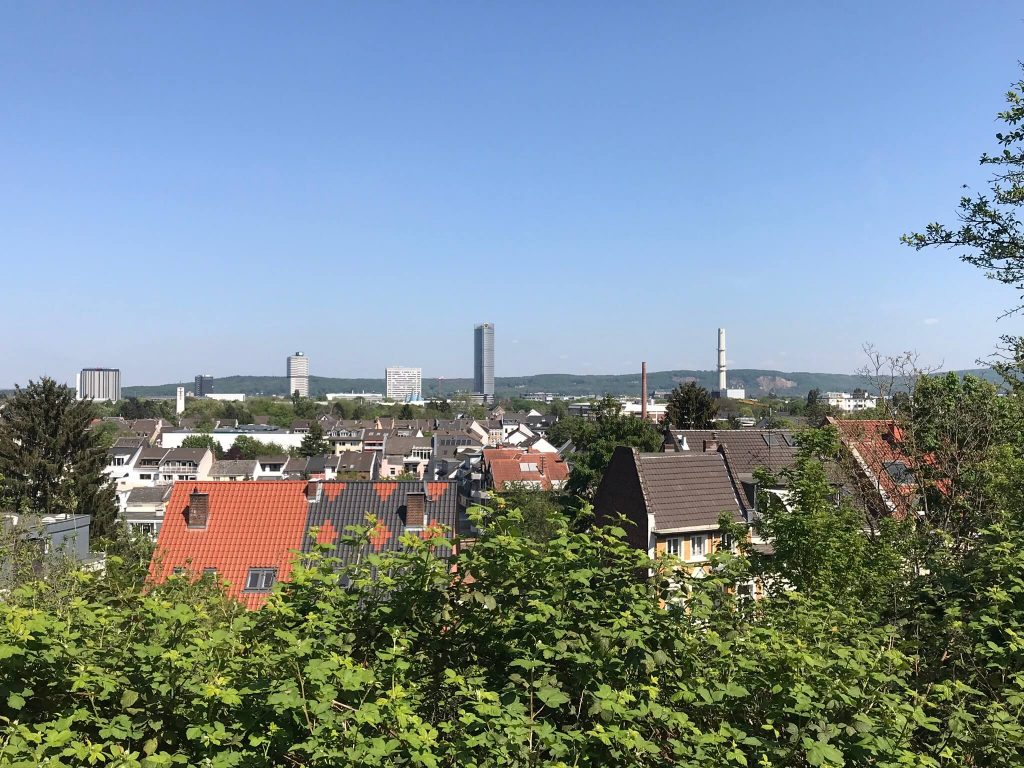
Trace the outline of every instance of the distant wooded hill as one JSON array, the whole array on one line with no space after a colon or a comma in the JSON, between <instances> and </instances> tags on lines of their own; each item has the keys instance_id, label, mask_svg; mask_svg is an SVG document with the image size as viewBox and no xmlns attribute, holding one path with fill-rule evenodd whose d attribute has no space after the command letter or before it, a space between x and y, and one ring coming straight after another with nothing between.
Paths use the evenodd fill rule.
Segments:
<instances>
[{"instance_id":1,"label":"distant wooded hill","mask_svg":"<svg viewBox=\"0 0 1024 768\"><path fill-rule=\"evenodd\" d=\"M522 396L536 391L578 396L611 394L618 395L638 394L640 388L640 374L635 373L619 375L545 374L515 377L500 377L495 380L498 397ZM729 372L729 387L746 388L747 395L753 397L762 396L774 392L780 396L805 396L810 389L825 391L850 391L858 387L873 390L868 381L858 374L838 374L748 369L737 369ZM287 395L287 379L279 376L229 376L216 378L215 391L221 393L243 393L247 395ZM310 376L311 396L318 397L327 393L350 392L385 392L384 379L361 378L353 379ZM713 371L678 370L670 371L648 372L650 390L669 390L681 383L693 381L709 390L717 386L717 374ZM424 398L441 397L472 390L472 379L423 379ZM158 385L123 387L124 397L173 397L177 386L193 387L193 381ZM973 369L957 373L968 373L995 381L999 378L989 369Z\"/></svg>"}]
</instances>

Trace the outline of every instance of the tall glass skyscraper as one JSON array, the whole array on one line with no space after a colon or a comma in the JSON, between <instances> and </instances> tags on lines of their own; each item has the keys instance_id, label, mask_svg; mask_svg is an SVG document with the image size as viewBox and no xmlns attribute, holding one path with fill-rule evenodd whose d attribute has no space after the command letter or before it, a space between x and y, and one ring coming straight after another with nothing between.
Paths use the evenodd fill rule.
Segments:
<instances>
[{"instance_id":1,"label":"tall glass skyscraper","mask_svg":"<svg viewBox=\"0 0 1024 768\"><path fill-rule=\"evenodd\" d=\"M475 326L474 331L474 393L485 395L488 401L492 401L495 393L494 370L494 323L483 323Z\"/></svg>"}]
</instances>

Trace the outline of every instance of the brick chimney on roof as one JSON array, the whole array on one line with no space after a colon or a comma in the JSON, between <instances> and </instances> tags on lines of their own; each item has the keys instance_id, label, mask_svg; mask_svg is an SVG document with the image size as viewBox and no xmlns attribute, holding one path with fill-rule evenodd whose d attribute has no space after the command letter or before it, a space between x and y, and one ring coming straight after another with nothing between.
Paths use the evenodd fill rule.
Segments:
<instances>
[{"instance_id":1,"label":"brick chimney on roof","mask_svg":"<svg viewBox=\"0 0 1024 768\"><path fill-rule=\"evenodd\" d=\"M406 499L406 528L425 528L426 520L425 505L426 497L424 492L408 492Z\"/></svg>"},{"instance_id":2,"label":"brick chimney on roof","mask_svg":"<svg viewBox=\"0 0 1024 768\"><path fill-rule=\"evenodd\" d=\"M318 480L309 480L306 485L306 489L305 493L307 501L311 503L318 501L320 497L321 487L321 482Z\"/></svg>"},{"instance_id":3,"label":"brick chimney on roof","mask_svg":"<svg viewBox=\"0 0 1024 768\"><path fill-rule=\"evenodd\" d=\"M200 492L195 487L189 496L189 501L186 511L186 520L187 528L192 529L203 529L207 528L210 510L209 499L209 494Z\"/></svg>"},{"instance_id":4,"label":"brick chimney on roof","mask_svg":"<svg viewBox=\"0 0 1024 768\"><path fill-rule=\"evenodd\" d=\"M718 451L719 445L718 440L704 440L703 444L703 448L704 452L714 452Z\"/></svg>"},{"instance_id":5,"label":"brick chimney on roof","mask_svg":"<svg viewBox=\"0 0 1024 768\"><path fill-rule=\"evenodd\" d=\"M648 383L647 378L647 369L646 362L642 361L641 378L641 418L645 421L647 418Z\"/></svg>"}]
</instances>

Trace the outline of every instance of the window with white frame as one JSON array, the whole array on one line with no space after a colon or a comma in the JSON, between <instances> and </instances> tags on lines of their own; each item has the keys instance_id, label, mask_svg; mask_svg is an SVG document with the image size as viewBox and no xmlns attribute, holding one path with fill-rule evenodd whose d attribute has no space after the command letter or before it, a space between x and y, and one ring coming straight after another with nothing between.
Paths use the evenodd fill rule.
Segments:
<instances>
[{"instance_id":1,"label":"window with white frame","mask_svg":"<svg viewBox=\"0 0 1024 768\"><path fill-rule=\"evenodd\" d=\"M666 539L665 544L665 554L678 558L682 558L682 551L681 538L676 537Z\"/></svg>"},{"instance_id":2,"label":"window with white frame","mask_svg":"<svg viewBox=\"0 0 1024 768\"><path fill-rule=\"evenodd\" d=\"M273 585L276 579L276 569L272 568L249 568L245 591L250 592L269 592Z\"/></svg>"},{"instance_id":3,"label":"window with white frame","mask_svg":"<svg viewBox=\"0 0 1024 768\"><path fill-rule=\"evenodd\" d=\"M692 561L705 560L706 552L707 536L702 535L693 535L689 537L690 545L690 555L689 559Z\"/></svg>"}]
</instances>

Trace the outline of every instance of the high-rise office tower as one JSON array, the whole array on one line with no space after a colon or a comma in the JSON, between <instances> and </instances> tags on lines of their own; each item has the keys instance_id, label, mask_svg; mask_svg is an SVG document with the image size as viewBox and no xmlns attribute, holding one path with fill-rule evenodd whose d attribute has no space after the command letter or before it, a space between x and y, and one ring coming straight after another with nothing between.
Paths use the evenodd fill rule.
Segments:
<instances>
[{"instance_id":1,"label":"high-rise office tower","mask_svg":"<svg viewBox=\"0 0 1024 768\"><path fill-rule=\"evenodd\" d=\"M210 394L214 393L214 378L210 375L196 375L194 381L194 396L198 398L204 397Z\"/></svg>"},{"instance_id":2,"label":"high-rise office tower","mask_svg":"<svg viewBox=\"0 0 1024 768\"><path fill-rule=\"evenodd\" d=\"M287 358L287 374L289 385L288 395L291 396L298 392L301 397L309 397L309 358L305 356L303 352L299 351Z\"/></svg>"},{"instance_id":3,"label":"high-rise office tower","mask_svg":"<svg viewBox=\"0 0 1024 768\"><path fill-rule=\"evenodd\" d=\"M495 391L494 374L494 323L483 323L475 326L474 331L474 393L484 395L484 399L489 402L493 400Z\"/></svg>"},{"instance_id":4,"label":"high-rise office tower","mask_svg":"<svg viewBox=\"0 0 1024 768\"><path fill-rule=\"evenodd\" d=\"M406 367L387 367L386 372L386 395L389 400L404 402L421 399L422 385L422 369Z\"/></svg>"},{"instance_id":5,"label":"high-rise office tower","mask_svg":"<svg viewBox=\"0 0 1024 768\"><path fill-rule=\"evenodd\" d=\"M79 400L87 399L103 401L117 401L121 399L121 378L119 369L95 368L84 368L76 377L76 395Z\"/></svg>"}]
</instances>

